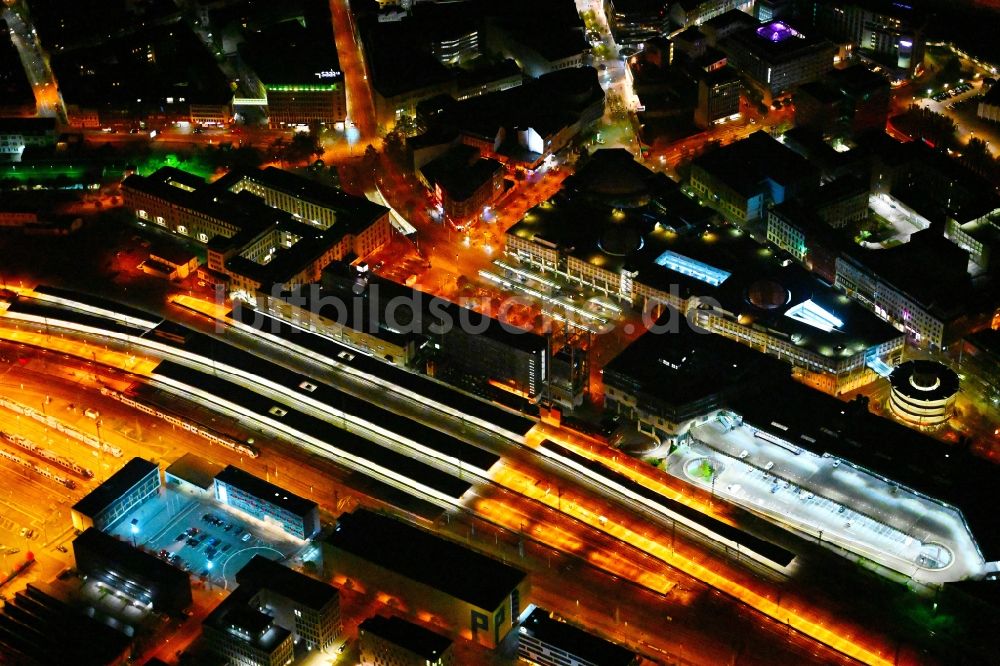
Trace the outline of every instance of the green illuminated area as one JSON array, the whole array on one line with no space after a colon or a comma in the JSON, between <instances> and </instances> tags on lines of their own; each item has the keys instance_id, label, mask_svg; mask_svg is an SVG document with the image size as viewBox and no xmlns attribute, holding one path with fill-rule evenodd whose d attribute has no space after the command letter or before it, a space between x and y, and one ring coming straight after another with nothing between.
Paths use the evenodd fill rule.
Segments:
<instances>
[{"instance_id":1,"label":"green illuminated area","mask_svg":"<svg viewBox=\"0 0 1000 666\"><path fill-rule=\"evenodd\" d=\"M304 84L302 85L271 85L266 87L268 92L330 92L338 89L338 84Z\"/></svg>"},{"instance_id":2,"label":"green illuminated area","mask_svg":"<svg viewBox=\"0 0 1000 666\"><path fill-rule=\"evenodd\" d=\"M80 180L89 174L93 173L93 168L82 165L64 164L30 164L19 163L0 166L0 180L8 179L20 182L43 181L61 178L72 180Z\"/></svg>"},{"instance_id":3,"label":"green illuminated area","mask_svg":"<svg viewBox=\"0 0 1000 666\"><path fill-rule=\"evenodd\" d=\"M136 170L139 175L147 176L163 167L172 167L193 173L203 178L207 178L213 175L214 169L197 157L178 156L172 153L164 155L153 155L138 164Z\"/></svg>"}]
</instances>

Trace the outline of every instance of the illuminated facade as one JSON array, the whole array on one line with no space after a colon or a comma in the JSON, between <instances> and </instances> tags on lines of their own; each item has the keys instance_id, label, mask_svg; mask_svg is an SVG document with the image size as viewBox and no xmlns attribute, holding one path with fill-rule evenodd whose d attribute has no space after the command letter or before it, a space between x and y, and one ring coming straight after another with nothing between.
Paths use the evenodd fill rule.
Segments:
<instances>
[{"instance_id":1,"label":"illuminated facade","mask_svg":"<svg viewBox=\"0 0 1000 666\"><path fill-rule=\"evenodd\" d=\"M124 205L133 211L137 219L192 239L208 249L208 269L229 277L231 290L252 293L263 286L274 283L301 284L319 281L322 269L332 261L342 259L352 253L360 257L366 256L389 241L391 230L387 209L336 189L320 185L272 167L260 171L233 172L210 184L191 174L167 166L148 176L131 176L122 183Z\"/></svg>"},{"instance_id":2,"label":"illuminated facade","mask_svg":"<svg viewBox=\"0 0 1000 666\"><path fill-rule=\"evenodd\" d=\"M215 477L215 496L218 501L262 521L276 525L289 534L299 539L309 539L319 531L318 505L312 502L230 465Z\"/></svg>"},{"instance_id":3,"label":"illuminated facade","mask_svg":"<svg viewBox=\"0 0 1000 666\"><path fill-rule=\"evenodd\" d=\"M749 27L737 32L720 46L730 55L729 64L746 75L768 95L777 95L789 90L804 82L815 80L832 69L836 46L825 40L809 37L781 20L755 27Z\"/></svg>"},{"instance_id":4,"label":"illuminated facade","mask_svg":"<svg viewBox=\"0 0 1000 666\"><path fill-rule=\"evenodd\" d=\"M277 129L308 125L317 121L329 128L347 119L346 95L344 83L341 81L330 84L286 85L265 85L269 127Z\"/></svg>"},{"instance_id":5,"label":"illuminated facade","mask_svg":"<svg viewBox=\"0 0 1000 666\"><path fill-rule=\"evenodd\" d=\"M936 362L923 360L906 361L894 369L890 376L891 390L888 404L891 411L896 417L905 422L923 428L936 428L946 423L954 413L959 386L959 377L955 372L946 366Z\"/></svg>"},{"instance_id":6,"label":"illuminated facade","mask_svg":"<svg viewBox=\"0 0 1000 666\"><path fill-rule=\"evenodd\" d=\"M103 530L113 527L121 518L149 500L157 496L161 485L159 466L141 458L133 458L112 476L73 506L71 512L73 522L75 529L82 530L92 527Z\"/></svg>"}]
</instances>

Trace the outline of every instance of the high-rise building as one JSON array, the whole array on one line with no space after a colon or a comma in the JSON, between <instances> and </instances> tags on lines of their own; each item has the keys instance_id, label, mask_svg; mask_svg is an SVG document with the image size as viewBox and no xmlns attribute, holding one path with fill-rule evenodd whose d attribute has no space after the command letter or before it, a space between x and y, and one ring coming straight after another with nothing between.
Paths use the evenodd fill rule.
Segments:
<instances>
[{"instance_id":1,"label":"high-rise building","mask_svg":"<svg viewBox=\"0 0 1000 666\"><path fill-rule=\"evenodd\" d=\"M927 17L910 3L890 0L813 0L811 14L814 18L814 28L839 42L851 42L862 54L883 64L901 78L910 78L922 64L926 40L924 33Z\"/></svg>"},{"instance_id":2,"label":"high-rise building","mask_svg":"<svg viewBox=\"0 0 1000 666\"><path fill-rule=\"evenodd\" d=\"M720 47L730 55L729 64L743 73L767 95L777 95L790 90L803 83L817 79L833 68L836 46L827 40L807 34L783 21L774 21L766 24L739 30L721 43Z\"/></svg>"}]
</instances>

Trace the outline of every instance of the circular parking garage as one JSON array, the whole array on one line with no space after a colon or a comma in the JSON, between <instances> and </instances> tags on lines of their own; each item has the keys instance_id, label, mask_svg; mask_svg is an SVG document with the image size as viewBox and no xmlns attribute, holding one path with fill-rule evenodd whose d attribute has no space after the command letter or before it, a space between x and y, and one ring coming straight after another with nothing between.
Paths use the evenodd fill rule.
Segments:
<instances>
[{"instance_id":1,"label":"circular parking garage","mask_svg":"<svg viewBox=\"0 0 1000 666\"><path fill-rule=\"evenodd\" d=\"M959 377L953 370L941 363L925 360L913 360L899 365L890 375L891 390L889 401L890 411L899 419L907 423L923 428L936 428L947 422L953 414L959 387Z\"/></svg>"}]
</instances>

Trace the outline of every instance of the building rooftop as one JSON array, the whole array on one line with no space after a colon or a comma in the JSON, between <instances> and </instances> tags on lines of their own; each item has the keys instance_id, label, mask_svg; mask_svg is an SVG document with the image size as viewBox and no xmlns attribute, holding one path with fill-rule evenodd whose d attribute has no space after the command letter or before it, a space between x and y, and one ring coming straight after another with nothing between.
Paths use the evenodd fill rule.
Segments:
<instances>
[{"instance_id":1,"label":"building rooftop","mask_svg":"<svg viewBox=\"0 0 1000 666\"><path fill-rule=\"evenodd\" d=\"M727 39L726 45L739 45L763 61L776 66L799 58L811 52L825 49L831 51L831 59L836 48L834 44L823 38L806 34L786 22L778 20L769 23L749 25L732 33Z\"/></svg>"},{"instance_id":2,"label":"building rooftop","mask_svg":"<svg viewBox=\"0 0 1000 666\"><path fill-rule=\"evenodd\" d=\"M215 477L217 481L239 488L252 495L288 511L295 515L304 517L312 511L317 509L317 503L296 495L282 488L231 465L229 465Z\"/></svg>"},{"instance_id":3,"label":"building rooftop","mask_svg":"<svg viewBox=\"0 0 1000 666\"><path fill-rule=\"evenodd\" d=\"M333 31L329 3L322 0L311 0L304 3L303 22L293 19L245 30L245 41L239 45L239 56L246 62L266 87L325 86L344 81L333 37ZM274 48L277 43L281 45L280 57L276 56Z\"/></svg>"},{"instance_id":4,"label":"building rooftop","mask_svg":"<svg viewBox=\"0 0 1000 666\"><path fill-rule=\"evenodd\" d=\"M782 258L751 240L738 229L718 229L711 224L712 216L698 215L693 219L676 214L686 206L705 211L679 193L675 183L665 178L651 193L647 204L636 207L614 207L586 190L564 189L560 194L528 211L524 218L507 232L521 238L546 241L579 260L613 272L632 271L640 283L661 290L674 290L681 299L698 296L715 298L725 310L738 315L744 325L768 329L802 347L831 359L844 358L902 336L897 330L796 265L786 265ZM773 285L779 301L763 303L751 297L765 285ZM822 311L832 317L828 325L814 320L808 313ZM678 196L685 201L683 207L674 203Z\"/></svg>"},{"instance_id":5,"label":"building rooftop","mask_svg":"<svg viewBox=\"0 0 1000 666\"><path fill-rule=\"evenodd\" d=\"M419 31L410 20L392 22L370 22L358 26L365 46L364 52L368 63L372 87L382 97L389 98L411 91L436 85L447 86L453 83L455 74L431 55Z\"/></svg>"},{"instance_id":6,"label":"building rooftop","mask_svg":"<svg viewBox=\"0 0 1000 666\"><path fill-rule=\"evenodd\" d=\"M357 294L352 289L358 284L354 278L345 276L343 264L334 262L324 272L324 286L329 287L327 294L340 297L352 309L360 309L378 320L376 325L398 335L418 335L430 337L446 334L452 327L461 324L495 341L529 353L545 349L548 343L546 337L441 298L372 274L361 284L365 289ZM359 322L371 329L373 321ZM337 314L329 312L330 319L340 319Z\"/></svg>"},{"instance_id":7,"label":"building rooftop","mask_svg":"<svg viewBox=\"0 0 1000 666\"><path fill-rule=\"evenodd\" d=\"M79 48L53 52L52 67L67 103L98 109L113 107L140 115L154 109L159 111L174 104L197 104L228 105L233 95L229 83L216 62L214 56L183 22L169 24L153 24L138 30L128 30L118 36Z\"/></svg>"},{"instance_id":8,"label":"building rooftop","mask_svg":"<svg viewBox=\"0 0 1000 666\"><path fill-rule=\"evenodd\" d=\"M114 474L75 504L72 509L83 515L90 517L95 516L117 500L140 481L155 470L158 474L158 465L142 458L134 457Z\"/></svg>"},{"instance_id":9,"label":"building rooftop","mask_svg":"<svg viewBox=\"0 0 1000 666\"><path fill-rule=\"evenodd\" d=\"M247 587L257 590L265 588L289 599L298 604L317 610L321 610L332 601L338 598L338 591L330 585L293 570L282 564L259 555L256 555L236 573L236 579L241 587Z\"/></svg>"},{"instance_id":10,"label":"building rooftop","mask_svg":"<svg viewBox=\"0 0 1000 666\"><path fill-rule=\"evenodd\" d=\"M466 201L481 187L492 180L497 173L505 169L498 160L479 158L479 149L465 144L458 144L445 153L421 167L420 171L432 186L438 185L453 201Z\"/></svg>"},{"instance_id":11,"label":"building rooftop","mask_svg":"<svg viewBox=\"0 0 1000 666\"><path fill-rule=\"evenodd\" d=\"M340 516L336 529L326 537L326 542L331 546L345 551L414 581L419 582L483 609L496 609L526 577L524 572L441 537L394 519L363 509Z\"/></svg>"},{"instance_id":12,"label":"building rooftop","mask_svg":"<svg viewBox=\"0 0 1000 666\"><path fill-rule=\"evenodd\" d=\"M772 180L784 186L797 182L810 181L818 184L819 178L818 170L805 159L779 142L764 131L757 131L743 139L704 154L694 160L693 165L705 171L742 195L749 197L759 193L765 181Z\"/></svg>"},{"instance_id":13,"label":"building rooftop","mask_svg":"<svg viewBox=\"0 0 1000 666\"><path fill-rule=\"evenodd\" d=\"M914 299L930 312L946 321L961 315L966 300L962 295L972 293L972 283L967 271L969 257L968 252L942 236L939 231L932 227L912 234L908 242L888 249L866 249L856 245L847 245L847 253L851 259L865 267L884 281ZM920 271L914 270L919 265Z\"/></svg>"},{"instance_id":14,"label":"building rooftop","mask_svg":"<svg viewBox=\"0 0 1000 666\"><path fill-rule=\"evenodd\" d=\"M220 632L226 633L267 653L273 650L291 635L290 631L274 623L273 618L250 604L250 600L254 592L239 586L222 601L215 608L203 621L203 625L211 627Z\"/></svg>"},{"instance_id":15,"label":"building rooftop","mask_svg":"<svg viewBox=\"0 0 1000 666\"><path fill-rule=\"evenodd\" d=\"M15 593L0 612L0 654L12 664L47 666L57 664L72 664L76 666L105 666L111 663L117 663L128 650L131 640L128 636L77 610L55 596L43 585L28 583L26 589Z\"/></svg>"},{"instance_id":16,"label":"building rooftop","mask_svg":"<svg viewBox=\"0 0 1000 666\"><path fill-rule=\"evenodd\" d=\"M223 469L222 465L215 463L191 453L186 453L168 466L165 470L165 474L179 478L204 490L209 490L213 488L215 476Z\"/></svg>"},{"instance_id":17,"label":"building rooftop","mask_svg":"<svg viewBox=\"0 0 1000 666\"><path fill-rule=\"evenodd\" d=\"M876 475L960 509L987 562L1000 560L1000 533L995 528L995 489L1000 483L1000 469L992 465L985 465L968 450L946 444L889 419L870 413L866 404L856 402L848 403L789 379L777 392L748 392L731 397L730 406L748 424L781 434L786 441L818 454L827 453L851 462Z\"/></svg>"},{"instance_id":18,"label":"building rooftop","mask_svg":"<svg viewBox=\"0 0 1000 666\"><path fill-rule=\"evenodd\" d=\"M190 580L187 573L167 562L128 543L95 528L91 526L74 539L72 547L75 556L79 562L79 553L83 550L99 553L109 562L113 562L116 570L107 572L115 579L122 582L126 591L136 595L137 584L130 579L140 576L164 586L177 589L190 587ZM147 602L151 601L155 604L157 600L146 598Z\"/></svg>"},{"instance_id":19,"label":"building rooftop","mask_svg":"<svg viewBox=\"0 0 1000 666\"><path fill-rule=\"evenodd\" d=\"M980 350L1000 361L1000 330L994 329L986 329L966 336L965 340Z\"/></svg>"},{"instance_id":20,"label":"building rooftop","mask_svg":"<svg viewBox=\"0 0 1000 666\"><path fill-rule=\"evenodd\" d=\"M416 624L395 616L389 617L377 615L366 619L358 626L359 632L368 633L375 635L393 644L403 648L430 662L436 662L440 657L451 645L452 641L448 638Z\"/></svg>"},{"instance_id":21,"label":"building rooftop","mask_svg":"<svg viewBox=\"0 0 1000 666\"><path fill-rule=\"evenodd\" d=\"M233 171L212 184L219 188L230 189L238 180L245 179L288 194L301 200L334 210L337 214L337 220L333 228L343 233L349 232L356 233L388 213L388 209L365 198L349 194L340 189L332 187L275 167L267 167L259 170Z\"/></svg>"},{"instance_id":22,"label":"building rooftop","mask_svg":"<svg viewBox=\"0 0 1000 666\"><path fill-rule=\"evenodd\" d=\"M604 93L599 84L597 71L589 66L559 70L524 82L521 86L466 99L447 106L433 118L433 125L454 129L492 141L496 139L500 128L508 128L508 135L516 135L516 129L533 128L544 138L578 121L583 113L604 99Z\"/></svg>"},{"instance_id":23,"label":"building rooftop","mask_svg":"<svg viewBox=\"0 0 1000 666\"><path fill-rule=\"evenodd\" d=\"M603 639L564 621L557 620L546 610L536 607L520 625L520 633L533 637L539 641L566 651L595 666L630 666L637 658L636 654L625 648Z\"/></svg>"},{"instance_id":24,"label":"building rooftop","mask_svg":"<svg viewBox=\"0 0 1000 666\"><path fill-rule=\"evenodd\" d=\"M756 387L765 386L774 379L789 376L788 364L739 343L692 326L684 316L670 308L655 324L664 332L652 331L645 333L609 362L604 369L604 383L626 385L641 396L641 401L647 403L655 402L678 408L749 385ZM676 322L676 328L669 327L670 322Z\"/></svg>"}]
</instances>

